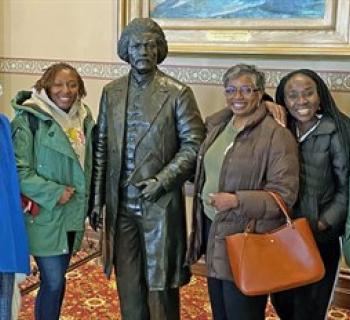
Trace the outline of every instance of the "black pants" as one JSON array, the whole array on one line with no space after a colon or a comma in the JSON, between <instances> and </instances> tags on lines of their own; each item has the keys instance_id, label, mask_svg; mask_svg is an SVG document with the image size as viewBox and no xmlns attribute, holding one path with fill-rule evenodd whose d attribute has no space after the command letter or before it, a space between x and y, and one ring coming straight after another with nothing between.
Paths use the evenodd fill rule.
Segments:
<instances>
[{"instance_id":1,"label":"black pants","mask_svg":"<svg viewBox=\"0 0 350 320\"><path fill-rule=\"evenodd\" d=\"M236 286L233 281L229 281L208 277L207 279L209 296L214 320L265 320L265 311L267 300L267 295L265 295L250 297L243 294ZM211 220L204 216L204 237L206 244L207 242L211 224Z\"/></svg>"},{"instance_id":2,"label":"black pants","mask_svg":"<svg viewBox=\"0 0 350 320\"><path fill-rule=\"evenodd\" d=\"M326 273L324 278L316 283L294 289L273 294L271 298L274 306L281 320L324 320L326 316L336 277L340 258L340 244L338 240L330 243L318 243L319 250L326 269Z\"/></svg>"},{"instance_id":3,"label":"black pants","mask_svg":"<svg viewBox=\"0 0 350 320\"><path fill-rule=\"evenodd\" d=\"M150 291L147 284L145 248L142 223L142 216L138 216L121 209L118 214L117 226L116 251L114 264L115 268L117 283L117 287L120 300L121 312L123 320L176 320L180 319L179 308L179 288L171 288L166 290Z\"/></svg>"}]
</instances>

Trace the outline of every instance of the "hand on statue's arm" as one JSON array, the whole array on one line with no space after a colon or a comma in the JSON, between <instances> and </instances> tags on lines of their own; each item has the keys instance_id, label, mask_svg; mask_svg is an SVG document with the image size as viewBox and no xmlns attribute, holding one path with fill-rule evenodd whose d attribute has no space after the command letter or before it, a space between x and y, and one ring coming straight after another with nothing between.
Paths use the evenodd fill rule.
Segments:
<instances>
[{"instance_id":1,"label":"hand on statue's arm","mask_svg":"<svg viewBox=\"0 0 350 320\"><path fill-rule=\"evenodd\" d=\"M272 116L277 123L283 127L286 127L287 123L287 118L286 111L284 107L280 105L270 101L265 101L265 104L268 111Z\"/></svg>"}]
</instances>

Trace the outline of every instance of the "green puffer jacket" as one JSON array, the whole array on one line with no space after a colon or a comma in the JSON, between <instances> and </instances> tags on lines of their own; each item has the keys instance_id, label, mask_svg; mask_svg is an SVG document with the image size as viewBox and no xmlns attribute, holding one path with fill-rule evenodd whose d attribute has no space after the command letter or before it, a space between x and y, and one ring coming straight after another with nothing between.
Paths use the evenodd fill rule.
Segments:
<instances>
[{"instance_id":1,"label":"green puffer jacket","mask_svg":"<svg viewBox=\"0 0 350 320\"><path fill-rule=\"evenodd\" d=\"M40 205L40 214L34 218L28 214L24 214L29 238L31 254L35 256L50 256L68 253L67 231L77 231L73 248L73 252L79 251L84 231L84 226L88 205L88 199L90 188L92 161L92 130L94 123L90 110L84 105L87 115L84 121L84 128L86 141L85 158L83 170L69 140L59 124L48 114L39 108L21 105L32 96L30 91L20 91L11 103L16 112L16 116L12 122L12 133L16 159L20 180L21 192ZM75 188L75 193L69 202L63 205L57 203L64 190L65 186L71 186ZM38 126L34 133L30 130L28 112L36 118Z\"/></svg>"}]
</instances>

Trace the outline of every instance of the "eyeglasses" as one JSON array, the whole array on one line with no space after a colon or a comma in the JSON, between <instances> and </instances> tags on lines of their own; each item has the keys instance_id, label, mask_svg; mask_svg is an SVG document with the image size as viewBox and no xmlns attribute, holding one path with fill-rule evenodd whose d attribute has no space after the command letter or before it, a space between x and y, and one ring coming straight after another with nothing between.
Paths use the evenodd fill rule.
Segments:
<instances>
[{"instance_id":1,"label":"eyeglasses","mask_svg":"<svg viewBox=\"0 0 350 320\"><path fill-rule=\"evenodd\" d=\"M237 92L238 92L245 97L249 97L252 96L253 93L259 91L259 89L251 87L251 86L244 85L240 87L231 86L225 87L224 93L226 97L231 97L237 94Z\"/></svg>"}]
</instances>

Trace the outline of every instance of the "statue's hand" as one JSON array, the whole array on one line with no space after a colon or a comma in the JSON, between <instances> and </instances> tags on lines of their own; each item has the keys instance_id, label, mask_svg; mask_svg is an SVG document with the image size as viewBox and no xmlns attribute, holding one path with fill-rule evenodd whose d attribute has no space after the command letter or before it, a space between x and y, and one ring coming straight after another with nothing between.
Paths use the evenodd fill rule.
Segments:
<instances>
[{"instance_id":1,"label":"statue's hand","mask_svg":"<svg viewBox=\"0 0 350 320\"><path fill-rule=\"evenodd\" d=\"M98 207L94 207L91 212L89 212L88 216L90 225L94 231L98 231L98 229L102 229L103 225L103 218L102 209Z\"/></svg>"},{"instance_id":2,"label":"statue's hand","mask_svg":"<svg viewBox=\"0 0 350 320\"><path fill-rule=\"evenodd\" d=\"M153 202L157 201L160 197L165 191L161 183L161 182L154 178L152 178L140 182L135 185L135 186L141 190L141 197L146 200Z\"/></svg>"}]
</instances>

